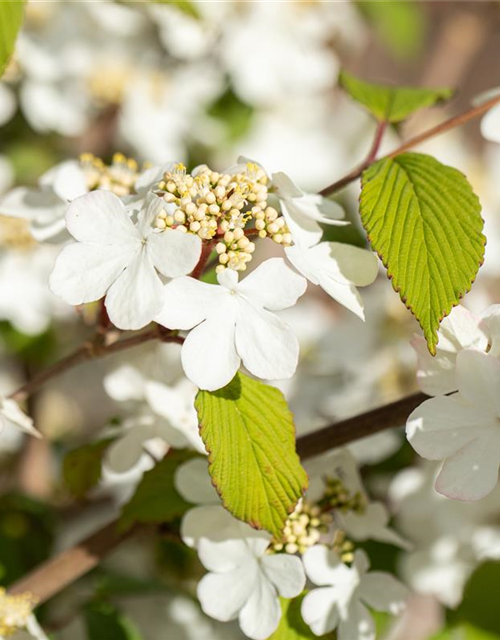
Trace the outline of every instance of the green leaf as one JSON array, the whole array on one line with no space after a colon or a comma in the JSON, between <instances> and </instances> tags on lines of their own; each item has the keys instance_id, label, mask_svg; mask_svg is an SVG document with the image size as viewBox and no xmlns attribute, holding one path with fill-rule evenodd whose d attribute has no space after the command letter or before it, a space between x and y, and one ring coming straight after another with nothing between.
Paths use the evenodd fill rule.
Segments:
<instances>
[{"instance_id":1,"label":"green leaf","mask_svg":"<svg viewBox=\"0 0 500 640\"><path fill-rule=\"evenodd\" d=\"M307 487L307 476L301 465L295 449L295 432L292 415L281 392L276 389L238 373L229 385L215 392L199 391L195 403L200 423L200 432L209 454L209 472L225 507L236 517L257 528L263 528L279 536L289 514L293 509Z\"/></svg>"},{"instance_id":2,"label":"green leaf","mask_svg":"<svg viewBox=\"0 0 500 640\"><path fill-rule=\"evenodd\" d=\"M480 215L481 206L465 176L455 169L444 165L428 155L408 153L391 158L383 159L372 165L363 173L360 206L361 218L372 246L386 267L394 288L419 322L425 336L431 354L435 354L439 324L470 288L483 261L485 238L482 233L483 221Z\"/></svg>"},{"instance_id":3,"label":"green leaf","mask_svg":"<svg viewBox=\"0 0 500 640\"><path fill-rule=\"evenodd\" d=\"M181 464L197 455L193 452L185 450L172 451L152 469L145 473L131 500L123 507L119 525L122 530L126 530L136 523L152 523L157 524L169 522L182 516L192 505L184 500L176 490L174 482L175 472Z\"/></svg>"},{"instance_id":4,"label":"green leaf","mask_svg":"<svg viewBox=\"0 0 500 640\"><path fill-rule=\"evenodd\" d=\"M364 81L343 71L338 79L341 85L351 97L369 110L378 120L393 123L400 122L419 109L432 106L441 101L449 99L453 96L453 90L445 88L433 89L428 89L405 87L394 87L389 85L375 84Z\"/></svg>"},{"instance_id":5,"label":"green leaf","mask_svg":"<svg viewBox=\"0 0 500 640\"><path fill-rule=\"evenodd\" d=\"M410 58L418 55L426 44L426 17L419 2L408 0L394 0L388 1L358 0L357 6L374 27L378 33L380 41L393 53L400 58Z\"/></svg>"},{"instance_id":6,"label":"green leaf","mask_svg":"<svg viewBox=\"0 0 500 640\"><path fill-rule=\"evenodd\" d=\"M0 3L0 76L2 75L13 52L17 35L22 23L24 15L24 0L2 0Z\"/></svg>"},{"instance_id":7,"label":"green leaf","mask_svg":"<svg viewBox=\"0 0 500 640\"><path fill-rule=\"evenodd\" d=\"M78 448L71 451L65 456L63 464L63 478L68 488L73 495L78 498L83 498L88 491L97 485L101 477L102 461L104 455L109 445L113 442L113 438L107 438Z\"/></svg>"},{"instance_id":8,"label":"green leaf","mask_svg":"<svg viewBox=\"0 0 500 640\"><path fill-rule=\"evenodd\" d=\"M453 623L466 623L485 631L500 636L500 617L498 611L498 603L497 592L500 581L500 562L490 561L484 563L474 571L466 584L462 601L459 607L449 615Z\"/></svg>"},{"instance_id":9,"label":"green leaf","mask_svg":"<svg viewBox=\"0 0 500 640\"><path fill-rule=\"evenodd\" d=\"M334 640L335 636L333 633L321 636L316 636L305 623L302 618L300 610L306 592L293 599L280 598L282 613L280 623L277 629L267 640L315 640L318 638L325 640Z\"/></svg>"},{"instance_id":10,"label":"green leaf","mask_svg":"<svg viewBox=\"0 0 500 640\"><path fill-rule=\"evenodd\" d=\"M84 609L84 616L88 640L142 640L142 636L128 618L110 603L106 602L97 601L89 603Z\"/></svg>"}]
</instances>

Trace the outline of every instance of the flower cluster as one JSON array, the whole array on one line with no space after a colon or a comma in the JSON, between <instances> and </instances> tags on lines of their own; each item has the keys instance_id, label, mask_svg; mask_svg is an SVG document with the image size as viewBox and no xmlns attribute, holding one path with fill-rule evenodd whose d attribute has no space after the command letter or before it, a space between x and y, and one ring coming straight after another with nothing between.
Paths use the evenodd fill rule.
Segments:
<instances>
[{"instance_id":1,"label":"flower cluster","mask_svg":"<svg viewBox=\"0 0 500 640\"><path fill-rule=\"evenodd\" d=\"M134 193L135 184L140 175L138 162L132 158L127 158L121 153L114 153L111 164L107 165L99 158L90 153L85 153L80 155L79 162L87 184L88 191L99 189L105 189L111 191L119 196L125 196Z\"/></svg>"},{"instance_id":2,"label":"flower cluster","mask_svg":"<svg viewBox=\"0 0 500 640\"><path fill-rule=\"evenodd\" d=\"M31 593L24 593L17 595L11 595L7 594L4 588L0 587L0 638L3 639L14 635L20 630L25 630L29 633L31 637L37 640L47 640L47 638L38 624L32 612L33 609L37 603L37 599Z\"/></svg>"},{"instance_id":3,"label":"flower cluster","mask_svg":"<svg viewBox=\"0 0 500 640\"><path fill-rule=\"evenodd\" d=\"M169 205L175 205L175 209L161 210L154 225L159 229L174 228L182 231L197 234L203 241L217 237L218 273L227 268L244 271L255 249L255 245L245 234L244 230L250 220L254 220L254 230L260 238L269 237L280 245L288 246L293 241L283 217L272 207L268 205L268 177L260 166L251 161L221 173L213 171L205 165L197 167L190 175L182 163L177 164L172 171L167 171L158 185L156 193Z\"/></svg>"}]
</instances>

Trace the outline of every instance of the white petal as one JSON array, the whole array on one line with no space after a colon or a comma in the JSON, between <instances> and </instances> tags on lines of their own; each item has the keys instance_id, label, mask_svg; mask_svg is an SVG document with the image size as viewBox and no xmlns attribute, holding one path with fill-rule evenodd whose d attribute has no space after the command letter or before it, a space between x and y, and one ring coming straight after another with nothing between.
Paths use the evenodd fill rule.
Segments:
<instances>
[{"instance_id":1,"label":"white petal","mask_svg":"<svg viewBox=\"0 0 500 640\"><path fill-rule=\"evenodd\" d=\"M56 195L62 200L66 202L70 202L76 198L87 193L88 189L84 174L78 162L73 160L69 160L54 167L43 175L40 179L40 185L45 186L50 186Z\"/></svg>"},{"instance_id":2,"label":"white petal","mask_svg":"<svg viewBox=\"0 0 500 640\"><path fill-rule=\"evenodd\" d=\"M143 443L154 435L154 431L152 428L148 429L145 425L134 425L120 438L110 445L106 453L105 460L108 467L116 473L125 473L134 467L144 453Z\"/></svg>"},{"instance_id":3,"label":"white petal","mask_svg":"<svg viewBox=\"0 0 500 640\"><path fill-rule=\"evenodd\" d=\"M358 601L353 601L349 608L347 617L341 621L338 630L338 640L375 640L376 634L375 623L369 611Z\"/></svg>"},{"instance_id":4,"label":"white petal","mask_svg":"<svg viewBox=\"0 0 500 640\"><path fill-rule=\"evenodd\" d=\"M478 432L486 432L490 426L478 408L465 404L458 395L448 397L440 396L427 400L411 413L408 419L406 427L407 438L414 449L422 456L430 460L441 460L453 455L479 435Z\"/></svg>"},{"instance_id":5,"label":"white petal","mask_svg":"<svg viewBox=\"0 0 500 640\"><path fill-rule=\"evenodd\" d=\"M358 286L366 286L374 282L378 274L378 259L372 251L342 243L333 242L325 243L329 246L331 259L335 264L335 271L332 264L332 277L338 278L337 271L349 283ZM311 250L315 251L316 247Z\"/></svg>"},{"instance_id":6,"label":"white petal","mask_svg":"<svg viewBox=\"0 0 500 640\"><path fill-rule=\"evenodd\" d=\"M230 269L224 269L221 273L217 274L217 280L221 286L232 291L237 288L239 277L237 271Z\"/></svg>"},{"instance_id":7,"label":"white petal","mask_svg":"<svg viewBox=\"0 0 500 640\"><path fill-rule=\"evenodd\" d=\"M405 607L406 601L409 595L408 589L391 575L380 572L371 572L363 577L358 593L359 597L370 607L375 610L387 612L393 615L399 615Z\"/></svg>"},{"instance_id":8,"label":"white petal","mask_svg":"<svg viewBox=\"0 0 500 640\"><path fill-rule=\"evenodd\" d=\"M320 277L320 281L319 283L323 290L339 303L363 320L365 319L364 312L364 305L361 296L354 285L346 285L340 284L336 281L330 278L326 278Z\"/></svg>"},{"instance_id":9,"label":"white petal","mask_svg":"<svg viewBox=\"0 0 500 640\"><path fill-rule=\"evenodd\" d=\"M281 616L281 607L274 588L266 578L260 573L247 603L240 612L239 620L240 626L244 634L253 640L266 640L278 627Z\"/></svg>"},{"instance_id":10,"label":"white petal","mask_svg":"<svg viewBox=\"0 0 500 640\"><path fill-rule=\"evenodd\" d=\"M323 635L332 631L336 628L339 622L339 613L336 605L337 599L337 589L330 587L322 587L324 588L314 589L305 595L301 608L301 613L304 620L316 635Z\"/></svg>"},{"instance_id":11,"label":"white petal","mask_svg":"<svg viewBox=\"0 0 500 640\"><path fill-rule=\"evenodd\" d=\"M277 589L280 595L285 598L292 598L298 596L304 589L306 580L303 566L301 560L297 557L284 554L278 554L276 555L267 555L262 558L262 568L266 576L274 585Z\"/></svg>"},{"instance_id":12,"label":"white petal","mask_svg":"<svg viewBox=\"0 0 500 640\"><path fill-rule=\"evenodd\" d=\"M34 426L32 418L25 414L14 400L6 398L4 399L0 399L0 420L7 424L7 426L13 426L28 434L39 438L42 437L39 431Z\"/></svg>"},{"instance_id":13,"label":"white petal","mask_svg":"<svg viewBox=\"0 0 500 640\"><path fill-rule=\"evenodd\" d=\"M305 215L297 204L301 199L294 199L288 198L280 201L281 211L294 241L295 245L303 248L307 248L317 244L322 239L323 231L318 222Z\"/></svg>"},{"instance_id":14,"label":"white petal","mask_svg":"<svg viewBox=\"0 0 500 640\"><path fill-rule=\"evenodd\" d=\"M57 217L63 218L67 205L55 194L51 191L46 191L38 189L22 187L18 187L5 195L0 201L0 214L13 217L25 218L31 220L39 217L52 220Z\"/></svg>"},{"instance_id":15,"label":"white petal","mask_svg":"<svg viewBox=\"0 0 500 640\"><path fill-rule=\"evenodd\" d=\"M194 504L210 505L211 504L220 504L220 500L213 485L212 485L208 471L208 464L206 459L195 458L183 464L177 469L174 480L175 486L177 490L184 499Z\"/></svg>"},{"instance_id":16,"label":"white petal","mask_svg":"<svg viewBox=\"0 0 500 640\"><path fill-rule=\"evenodd\" d=\"M428 349L426 340L421 336L415 336L411 342L411 345L415 351L418 359L417 382L422 392L431 396L444 395L453 392L457 390L457 384L455 376L456 352L449 353L440 350L440 345L437 346L437 352L435 356L431 356Z\"/></svg>"},{"instance_id":17,"label":"white petal","mask_svg":"<svg viewBox=\"0 0 500 640\"><path fill-rule=\"evenodd\" d=\"M232 305L224 304L210 315L208 319L199 325L189 333L182 347L181 358L184 371L187 377L201 389L213 391L227 385L235 375L240 365L240 358L237 352L235 342L235 332L236 312Z\"/></svg>"},{"instance_id":18,"label":"white petal","mask_svg":"<svg viewBox=\"0 0 500 640\"><path fill-rule=\"evenodd\" d=\"M198 552L199 558L202 563L207 569L218 573L232 571L244 565L250 570L254 571L254 566L257 567L257 561L243 538L237 521L232 523L225 530L221 540L202 539L198 546Z\"/></svg>"},{"instance_id":19,"label":"white petal","mask_svg":"<svg viewBox=\"0 0 500 640\"><path fill-rule=\"evenodd\" d=\"M181 527L181 537L184 543L191 547L198 547L203 540L221 541L225 539L226 530L232 530L234 523L234 518L224 509L220 506L203 506L192 509L186 513L182 520Z\"/></svg>"},{"instance_id":20,"label":"white petal","mask_svg":"<svg viewBox=\"0 0 500 640\"><path fill-rule=\"evenodd\" d=\"M369 504L364 511L360 512L350 511L341 516L342 527L350 537L357 541L362 541L371 539L392 544L408 550L409 544L394 531L387 526L389 519L389 515L386 508L382 503L375 502Z\"/></svg>"},{"instance_id":21,"label":"white petal","mask_svg":"<svg viewBox=\"0 0 500 640\"><path fill-rule=\"evenodd\" d=\"M262 306L270 310L282 310L292 306L297 302L298 298L305 293L307 285L306 281L288 267L282 258L272 258L262 263L236 287L239 294L246 296L254 303Z\"/></svg>"},{"instance_id":22,"label":"white petal","mask_svg":"<svg viewBox=\"0 0 500 640\"><path fill-rule=\"evenodd\" d=\"M140 250L124 271L109 289L105 301L106 308L110 319L117 328L124 329L139 329L150 323L160 311L163 306L164 287L158 275L149 260L147 252Z\"/></svg>"},{"instance_id":23,"label":"white petal","mask_svg":"<svg viewBox=\"0 0 500 640\"><path fill-rule=\"evenodd\" d=\"M291 378L294 374L297 366L299 354L299 343L292 330L279 318L273 314L263 309L258 309L241 298L239 305L235 338L237 351L242 360L245 367L254 375L261 378L270 380L285 379Z\"/></svg>"},{"instance_id":24,"label":"white petal","mask_svg":"<svg viewBox=\"0 0 500 640\"><path fill-rule=\"evenodd\" d=\"M125 209L124 205L116 195L108 191L98 190L76 198L70 205L66 213L66 222L68 230L74 238L82 242L87 242L107 246L112 245L137 244L141 242L141 236L139 230L135 227Z\"/></svg>"},{"instance_id":25,"label":"white petal","mask_svg":"<svg viewBox=\"0 0 500 640\"><path fill-rule=\"evenodd\" d=\"M153 166L141 173L137 179L134 186L136 192L140 193L142 192L146 192L162 180L165 173L173 170L175 163L171 162L165 164Z\"/></svg>"},{"instance_id":26,"label":"white petal","mask_svg":"<svg viewBox=\"0 0 500 640\"><path fill-rule=\"evenodd\" d=\"M498 473L500 461L500 434L494 432L490 435L477 437L454 455L446 460L436 482L436 490L447 497L467 501L479 500L489 494L495 487L498 481Z\"/></svg>"},{"instance_id":27,"label":"white petal","mask_svg":"<svg viewBox=\"0 0 500 640\"><path fill-rule=\"evenodd\" d=\"M130 246L103 246L87 244L73 243L63 248L57 259L49 280L50 289L69 304L77 305L101 299L115 280L119 277L133 256Z\"/></svg>"},{"instance_id":28,"label":"white petal","mask_svg":"<svg viewBox=\"0 0 500 640\"><path fill-rule=\"evenodd\" d=\"M500 417L500 360L488 354L471 349L462 351L457 355L456 378L459 390L462 396L475 405L491 412L495 417Z\"/></svg>"},{"instance_id":29,"label":"white petal","mask_svg":"<svg viewBox=\"0 0 500 640\"><path fill-rule=\"evenodd\" d=\"M217 307L220 299L225 292L218 286L205 283L189 277L181 277L173 280L165 285L164 296L164 304L162 310L154 320L160 324L170 329L191 329L206 319L213 309Z\"/></svg>"},{"instance_id":30,"label":"white petal","mask_svg":"<svg viewBox=\"0 0 500 640\"><path fill-rule=\"evenodd\" d=\"M339 574L339 570L343 570L345 567L338 556L334 551L323 545L315 545L307 550L303 556L303 561L305 570L308 577L314 584L321 586L326 585L330 585L335 583Z\"/></svg>"},{"instance_id":31,"label":"white petal","mask_svg":"<svg viewBox=\"0 0 500 640\"><path fill-rule=\"evenodd\" d=\"M139 401L144 399L144 387L145 383L143 374L136 368L130 365L122 365L105 376L103 383L106 392L114 401L121 402L132 400Z\"/></svg>"},{"instance_id":32,"label":"white petal","mask_svg":"<svg viewBox=\"0 0 500 640\"><path fill-rule=\"evenodd\" d=\"M273 173L271 177L272 181L272 185L275 189L279 196L283 197L289 197L291 198L300 197L304 195L302 191L296 186L288 175L283 172L276 172L278 173Z\"/></svg>"},{"instance_id":33,"label":"white petal","mask_svg":"<svg viewBox=\"0 0 500 640\"><path fill-rule=\"evenodd\" d=\"M166 277L173 278L186 275L192 271L198 262L201 254L201 240L197 235L184 233L176 230L167 230L160 233L153 233L148 237L147 246L154 266Z\"/></svg>"},{"instance_id":34,"label":"white petal","mask_svg":"<svg viewBox=\"0 0 500 640\"><path fill-rule=\"evenodd\" d=\"M247 603L254 587L255 577L246 575L240 567L232 572L221 574L208 574L198 583L197 594L203 611L212 618L225 622L235 619L238 615L243 606Z\"/></svg>"},{"instance_id":35,"label":"white petal","mask_svg":"<svg viewBox=\"0 0 500 640\"><path fill-rule=\"evenodd\" d=\"M481 131L483 135L486 139L496 143L500 143L500 105L496 105L484 116L481 122Z\"/></svg>"}]
</instances>

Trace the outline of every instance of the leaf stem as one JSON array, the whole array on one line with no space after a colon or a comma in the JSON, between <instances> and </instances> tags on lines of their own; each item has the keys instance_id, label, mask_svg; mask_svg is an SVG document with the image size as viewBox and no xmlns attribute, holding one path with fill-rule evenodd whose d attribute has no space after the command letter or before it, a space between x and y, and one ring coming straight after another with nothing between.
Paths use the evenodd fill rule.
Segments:
<instances>
[{"instance_id":1,"label":"leaf stem","mask_svg":"<svg viewBox=\"0 0 500 640\"><path fill-rule=\"evenodd\" d=\"M392 158L434 137L466 123L473 119L482 115L494 106L500 103L500 94L481 104L471 108L409 139L383 158ZM367 159L352 171L342 178L323 189L320 194L324 196L328 196L333 194L360 177L363 172L373 161Z\"/></svg>"}]
</instances>

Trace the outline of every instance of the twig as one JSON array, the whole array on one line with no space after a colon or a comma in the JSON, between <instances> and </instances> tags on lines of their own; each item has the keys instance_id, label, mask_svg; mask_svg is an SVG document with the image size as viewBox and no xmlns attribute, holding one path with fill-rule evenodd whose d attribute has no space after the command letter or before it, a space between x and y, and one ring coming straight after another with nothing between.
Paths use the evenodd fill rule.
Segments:
<instances>
[{"instance_id":1,"label":"twig","mask_svg":"<svg viewBox=\"0 0 500 640\"><path fill-rule=\"evenodd\" d=\"M8 592L15 594L29 592L38 598L40 605L98 565L107 554L122 543L131 533L124 536L117 531L116 520L72 548L49 560L14 584ZM402 425L412 410L428 397L423 394L418 393L352 418L335 423L313 433L297 438L297 449L300 456L304 459L313 457L334 448L393 427Z\"/></svg>"},{"instance_id":2,"label":"twig","mask_svg":"<svg viewBox=\"0 0 500 640\"><path fill-rule=\"evenodd\" d=\"M149 341L158 339L167 342L183 342L181 338L174 332L162 329L158 324L153 329L107 345L100 344L101 334L97 333L95 338L83 344L69 355L53 364L34 376L25 384L12 393L9 397L19 402L25 400L34 392L51 379L85 361L99 358L132 348Z\"/></svg>"},{"instance_id":3,"label":"twig","mask_svg":"<svg viewBox=\"0 0 500 640\"><path fill-rule=\"evenodd\" d=\"M426 131L411 138L392 152L382 157L385 158L392 158L412 148L429 139L462 125L471 120L482 115L494 106L500 103L500 94L481 104L471 108L461 113ZM331 195L360 177L363 172L371 163L366 160L345 176L322 190L320 194L324 196Z\"/></svg>"}]
</instances>

